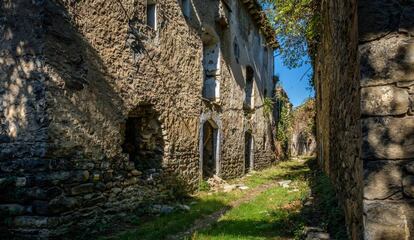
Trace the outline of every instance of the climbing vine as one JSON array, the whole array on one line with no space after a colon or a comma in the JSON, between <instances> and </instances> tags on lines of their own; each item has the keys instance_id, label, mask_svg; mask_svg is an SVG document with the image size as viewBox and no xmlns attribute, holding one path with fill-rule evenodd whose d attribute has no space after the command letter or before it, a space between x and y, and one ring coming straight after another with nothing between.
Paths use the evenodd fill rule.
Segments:
<instances>
[{"instance_id":1,"label":"climbing vine","mask_svg":"<svg viewBox=\"0 0 414 240\"><path fill-rule=\"evenodd\" d=\"M279 118L277 122L277 126L276 139L280 142L283 149L285 153L287 153L289 145L289 140L291 135L292 129L292 120L291 109L289 99L285 96L281 94L277 97L279 108Z\"/></svg>"},{"instance_id":2,"label":"climbing vine","mask_svg":"<svg viewBox=\"0 0 414 240\"><path fill-rule=\"evenodd\" d=\"M265 97L263 103L263 113L265 118L268 118L271 113L272 113L274 104L275 103L273 99L269 97Z\"/></svg>"}]
</instances>

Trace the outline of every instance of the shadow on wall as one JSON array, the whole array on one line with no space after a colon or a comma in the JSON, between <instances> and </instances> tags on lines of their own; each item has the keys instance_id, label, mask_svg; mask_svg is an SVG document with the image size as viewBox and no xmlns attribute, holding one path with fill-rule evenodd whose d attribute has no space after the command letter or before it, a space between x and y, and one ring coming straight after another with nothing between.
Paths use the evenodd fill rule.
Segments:
<instances>
[{"instance_id":1,"label":"shadow on wall","mask_svg":"<svg viewBox=\"0 0 414 240\"><path fill-rule=\"evenodd\" d=\"M155 112L146 105L137 107L137 112L126 121L124 101L108 80L115 77L109 74L104 63L94 47L89 44L73 25L66 9L55 1L38 1L21 0L17 1L1 1L0 6L0 121L0 204L16 204L18 211L14 208L2 208L0 212L2 219L0 233L7 235L27 227L34 228L24 236L43 235L39 228L51 230L47 234L51 236L69 232L80 234L84 228L90 228L89 235L98 230L92 227L100 221L110 221L119 213L132 210L144 201L155 202L173 198L178 194L186 195L186 187L177 175L169 171L164 171L162 164L164 143L162 139L162 131ZM121 147L122 143L120 125L139 133L126 132L126 140L131 140L132 145ZM68 216L60 219L58 225L50 225L47 220L49 216ZM35 219L46 220L40 225L28 226L26 221ZM109 199L111 191L118 186L121 191L115 199ZM130 198L131 202L119 206L115 202ZM126 186L135 188L133 192L122 191ZM80 210L92 217L81 217ZM145 110L149 113L145 116L140 115ZM88 200L83 199L85 195L90 196ZM64 229L59 229L59 225L65 225ZM134 144L137 149L131 150ZM128 153L131 161L127 159Z\"/></svg>"},{"instance_id":2,"label":"shadow on wall","mask_svg":"<svg viewBox=\"0 0 414 240\"><path fill-rule=\"evenodd\" d=\"M360 1L359 5L360 19L359 33L360 37L360 50L362 97L362 159L367 160L379 160L392 159L407 160L414 158L414 121L412 115L413 111L414 61L414 43L411 36L414 32L414 8L410 1L389 2L385 1ZM384 199L396 193L401 197L402 187L397 181L402 178L402 174L410 174L402 169L401 162L396 161L387 165L385 161L363 163L365 168L371 169L365 173L365 178L369 181L366 192L368 199ZM378 185L377 192L382 196L374 197L371 191L374 185ZM378 192L380 188L382 193Z\"/></svg>"},{"instance_id":3,"label":"shadow on wall","mask_svg":"<svg viewBox=\"0 0 414 240\"><path fill-rule=\"evenodd\" d=\"M412 206L411 202L414 197L414 193L410 190L414 184L413 178L414 172L412 161L414 157L414 119L413 115L414 83L414 43L412 39L414 32L414 7L412 1L359 1L359 42L361 80L362 148L361 158L364 162L364 228L365 238L372 239L400 239L407 238L406 233L412 232L414 227L412 223Z\"/></svg>"},{"instance_id":4,"label":"shadow on wall","mask_svg":"<svg viewBox=\"0 0 414 240\"><path fill-rule=\"evenodd\" d=\"M141 171L145 171L153 169L161 169L165 146L163 137L161 124L159 121L159 114L155 111L151 105L140 105L132 111L129 114L125 124L122 130L124 137L124 141L122 145L123 152L128 154L130 161L135 163L136 168Z\"/></svg>"}]
</instances>

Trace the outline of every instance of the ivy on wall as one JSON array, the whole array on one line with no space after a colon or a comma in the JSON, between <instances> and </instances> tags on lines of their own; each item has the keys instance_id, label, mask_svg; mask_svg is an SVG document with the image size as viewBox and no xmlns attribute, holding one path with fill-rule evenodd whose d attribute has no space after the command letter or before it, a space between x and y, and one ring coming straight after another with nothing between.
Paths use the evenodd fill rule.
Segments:
<instances>
[{"instance_id":1,"label":"ivy on wall","mask_svg":"<svg viewBox=\"0 0 414 240\"><path fill-rule=\"evenodd\" d=\"M289 100L286 96L282 94L279 94L275 97L277 97L278 106L279 110L279 117L277 120L277 125L276 140L280 142L282 149L285 154L285 155L289 155L289 146L290 138L292 131L292 123L291 104Z\"/></svg>"}]
</instances>

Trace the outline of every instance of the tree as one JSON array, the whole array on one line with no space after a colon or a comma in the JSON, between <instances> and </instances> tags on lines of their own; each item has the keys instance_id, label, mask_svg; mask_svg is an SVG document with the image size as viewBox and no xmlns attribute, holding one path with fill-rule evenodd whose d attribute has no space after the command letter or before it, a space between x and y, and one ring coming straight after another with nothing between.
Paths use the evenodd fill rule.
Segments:
<instances>
[{"instance_id":1,"label":"tree","mask_svg":"<svg viewBox=\"0 0 414 240\"><path fill-rule=\"evenodd\" d=\"M276 30L276 34L281 46L279 50L285 66L292 68L296 68L302 66L304 62L303 58L309 54L313 58L314 47L318 40L318 28L320 16L318 13L318 0L262 0L262 4L265 10Z\"/></svg>"}]
</instances>

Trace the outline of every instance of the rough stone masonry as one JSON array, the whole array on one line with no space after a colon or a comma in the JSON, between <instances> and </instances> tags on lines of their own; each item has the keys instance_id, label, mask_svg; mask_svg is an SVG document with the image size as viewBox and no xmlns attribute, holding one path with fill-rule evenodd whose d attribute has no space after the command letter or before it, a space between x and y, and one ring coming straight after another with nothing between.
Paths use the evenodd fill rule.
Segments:
<instances>
[{"instance_id":1,"label":"rough stone masonry","mask_svg":"<svg viewBox=\"0 0 414 240\"><path fill-rule=\"evenodd\" d=\"M317 118L319 148L318 152L323 166L335 183L345 210L350 239L414 239L414 173L413 169L414 151L414 42L412 38L414 34L414 1L390 0L370 1L322 1L322 37L315 63L318 113Z\"/></svg>"},{"instance_id":2,"label":"rough stone masonry","mask_svg":"<svg viewBox=\"0 0 414 240\"><path fill-rule=\"evenodd\" d=\"M274 87L273 76L273 48L277 46L274 35L256 1L150 0L124 0L116 1L94 0L79 1L65 0L6 0L0 2L0 232L2 238L57 239L78 237L81 233L94 234L98 225L124 218L128 212L170 199L181 189L195 189L201 179L216 175L225 179L240 176L251 170L266 167L274 160L274 140L271 133L273 118L265 109L263 102L266 97L272 97Z\"/></svg>"}]
</instances>

